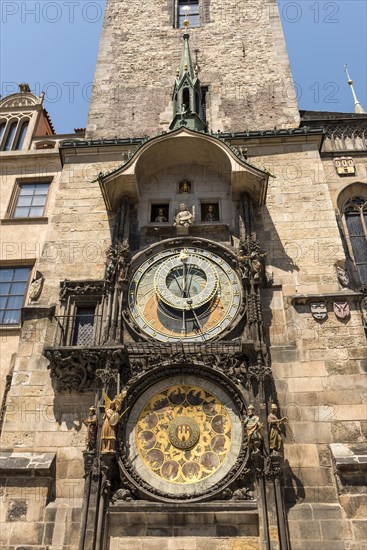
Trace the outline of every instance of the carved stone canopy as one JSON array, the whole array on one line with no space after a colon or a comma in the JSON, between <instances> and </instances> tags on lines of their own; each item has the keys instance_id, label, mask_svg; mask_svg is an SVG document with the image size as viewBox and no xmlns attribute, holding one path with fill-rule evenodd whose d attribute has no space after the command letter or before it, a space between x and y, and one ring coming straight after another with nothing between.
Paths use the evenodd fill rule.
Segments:
<instances>
[{"instance_id":1,"label":"carved stone canopy","mask_svg":"<svg viewBox=\"0 0 367 550\"><path fill-rule=\"evenodd\" d=\"M200 132L181 128L172 132L149 139L139 147L126 164L110 173L100 175L99 182L106 205L109 210L116 210L122 197L127 194L132 201L138 201L140 194L139 190L140 182L144 182L161 170L168 170L177 164L179 158L185 163L210 166L212 170L231 182L233 200L238 200L240 193L246 191L251 197L254 203L261 205L265 202L269 174L249 163L222 138Z\"/></svg>"}]
</instances>

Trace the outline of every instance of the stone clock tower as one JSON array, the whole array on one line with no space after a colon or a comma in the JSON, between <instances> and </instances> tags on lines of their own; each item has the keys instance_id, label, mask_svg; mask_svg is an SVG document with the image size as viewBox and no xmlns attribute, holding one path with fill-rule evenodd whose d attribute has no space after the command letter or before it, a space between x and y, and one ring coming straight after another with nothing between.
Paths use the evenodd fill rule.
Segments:
<instances>
[{"instance_id":1,"label":"stone clock tower","mask_svg":"<svg viewBox=\"0 0 367 550\"><path fill-rule=\"evenodd\" d=\"M108 0L86 135L33 138L32 157L56 154L60 167L58 177L16 181L4 222L11 225L13 212L31 210L33 196L48 209L42 255L22 272L6 263L4 287L9 296L37 266L19 325L19 346L13 357L1 414L3 454L0 461L6 480L6 547L63 550L304 550L361 550L365 458L363 454L365 339L367 264L365 252L367 194L365 151L366 115L298 113L276 2L196 0L153 0L145 4ZM10 129L16 131L9 105L38 101L28 90L3 103ZM3 123L6 144L10 143L7 121ZM48 185L52 195L46 205Z\"/></svg>"}]
</instances>

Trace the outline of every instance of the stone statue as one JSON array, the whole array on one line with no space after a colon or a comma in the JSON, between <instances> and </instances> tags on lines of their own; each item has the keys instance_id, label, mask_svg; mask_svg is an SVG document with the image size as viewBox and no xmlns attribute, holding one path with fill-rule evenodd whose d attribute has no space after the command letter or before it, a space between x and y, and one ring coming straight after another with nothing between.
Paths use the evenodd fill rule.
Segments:
<instances>
[{"instance_id":1,"label":"stone statue","mask_svg":"<svg viewBox=\"0 0 367 550\"><path fill-rule=\"evenodd\" d=\"M103 423L101 433L101 453L115 453L116 433L116 429L119 421L127 409L120 415L123 400L126 396L126 390L124 390L111 401L108 395L103 391L105 411L103 418Z\"/></svg>"},{"instance_id":2,"label":"stone statue","mask_svg":"<svg viewBox=\"0 0 367 550\"><path fill-rule=\"evenodd\" d=\"M207 222L212 222L217 221L215 213L215 209L213 205L208 205L206 209L206 213L205 220Z\"/></svg>"},{"instance_id":3,"label":"stone statue","mask_svg":"<svg viewBox=\"0 0 367 550\"><path fill-rule=\"evenodd\" d=\"M157 212L157 215L155 219L155 222L160 223L167 222L167 218L164 213L164 210L161 208L159 208Z\"/></svg>"},{"instance_id":4,"label":"stone statue","mask_svg":"<svg viewBox=\"0 0 367 550\"><path fill-rule=\"evenodd\" d=\"M253 405L249 405L248 410L248 415L244 421L244 426L246 430L247 439L247 443L249 447L254 451L252 452L258 452L261 442L262 437L261 432L262 425L258 416L253 413L255 409Z\"/></svg>"},{"instance_id":5,"label":"stone statue","mask_svg":"<svg viewBox=\"0 0 367 550\"><path fill-rule=\"evenodd\" d=\"M350 280L349 276L346 270L341 267L337 265L336 264L337 275L339 282L343 288L345 288L349 286Z\"/></svg>"},{"instance_id":6,"label":"stone statue","mask_svg":"<svg viewBox=\"0 0 367 550\"><path fill-rule=\"evenodd\" d=\"M174 226L182 226L187 227L192 225L194 221L195 215L194 217L194 213L191 213L185 203L181 203L179 206L179 210L175 218L174 222Z\"/></svg>"},{"instance_id":7,"label":"stone statue","mask_svg":"<svg viewBox=\"0 0 367 550\"><path fill-rule=\"evenodd\" d=\"M248 256L246 255L243 247L241 247L240 252L237 257L240 265L244 274L244 278L248 278L251 272L254 281L259 281L261 276L262 270L262 260L268 253L260 253L257 245Z\"/></svg>"},{"instance_id":8,"label":"stone statue","mask_svg":"<svg viewBox=\"0 0 367 550\"><path fill-rule=\"evenodd\" d=\"M29 293L29 297L32 302L37 300L39 299L42 292L44 281L44 279L43 274L37 271L35 277L32 281L30 287Z\"/></svg>"},{"instance_id":9,"label":"stone statue","mask_svg":"<svg viewBox=\"0 0 367 550\"><path fill-rule=\"evenodd\" d=\"M271 404L271 412L268 416L269 432L269 442L270 452L274 451L279 452L282 450L283 444L283 440L281 431L279 427L287 421L287 417L285 417L278 419L277 414L278 408L276 404Z\"/></svg>"},{"instance_id":10,"label":"stone statue","mask_svg":"<svg viewBox=\"0 0 367 550\"><path fill-rule=\"evenodd\" d=\"M96 409L93 405L89 409L89 414L87 418L82 420L87 428L86 441L86 451L96 451L97 433L97 424Z\"/></svg>"}]
</instances>

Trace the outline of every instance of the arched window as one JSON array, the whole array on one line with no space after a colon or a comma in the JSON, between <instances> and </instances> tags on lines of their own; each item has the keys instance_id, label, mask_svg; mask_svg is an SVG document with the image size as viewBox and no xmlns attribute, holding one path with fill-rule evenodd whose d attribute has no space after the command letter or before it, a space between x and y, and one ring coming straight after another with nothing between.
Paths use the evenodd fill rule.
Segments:
<instances>
[{"instance_id":1,"label":"arched window","mask_svg":"<svg viewBox=\"0 0 367 550\"><path fill-rule=\"evenodd\" d=\"M16 130L18 123L19 122L15 121L11 123L11 124L7 134L5 143L4 147L4 151L10 151L12 147L13 140L16 132Z\"/></svg>"},{"instance_id":2,"label":"arched window","mask_svg":"<svg viewBox=\"0 0 367 550\"><path fill-rule=\"evenodd\" d=\"M21 150L23 146L27 131L29 124L29 119L28 121L27 119L22 122L21 126L16 142L14 149L17 150Z\"/></svg>"},{"instance_id":3,"label":"arched window","mask_svg":"<svg viewBox=\"0 0 367 550\"><path fill-rule=\"evenodd\" d=\"M367 197L356 196L349 200L344 209L344 214L356 267L360 280L363 285L367 285Z\"/></svg>"},{"instance_id":4,"label":"arched window","mask_svg":"<svg viewBox=\"0 0 367 550\"><path fill-rule=\"evenodd\" d=\"M0 143L2 139L2 137L3 137L6 125L6 122L2 122L0 125Z\"/></svg>"}]
</instances>

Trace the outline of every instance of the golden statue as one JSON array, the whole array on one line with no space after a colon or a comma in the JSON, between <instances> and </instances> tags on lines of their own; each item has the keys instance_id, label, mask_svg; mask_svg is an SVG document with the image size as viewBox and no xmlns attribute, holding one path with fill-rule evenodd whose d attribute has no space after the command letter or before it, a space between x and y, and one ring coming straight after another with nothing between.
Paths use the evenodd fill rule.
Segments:
<instances>
[{"instance_id":1,"label":"golden statue","mask_svg":"<svg viewBox=\"0 0 367 550\"><path fill-rule=\"evenodd\" d=\"M120 413L123 401L126 396L126 391L125 389L112 400L111 400L103 389L103 393L105 412L103 418L103 423L101 433L101 453L115 453L116 431L118 423L127 410L127 408L121 415Z\"/></svg>"},{"instance_id":2,"label":"golden statue","mask_svg":"<svg viewBox=\"0 0 367 550\"><path fill-rule=\"evenodd\" d=\"M280 427L283 424L287 421L287 417L283 417L278 420L277 414L278 408L276 404L271 404L271 412L268 416L269 432L269 442L270 452L276 451L277 452L281 451L283 445L283 441L282 434Z\"/></svg>"},{"instance_id":3,"label":"golden statue","mask_svg":"<svg viewBox=\"0 0 367 550\"><path fill-rule=\"evenodd\" d=\"M261 443L262 438L261 433L262 424L258 416L253 413L255 409L253 405L248 405L248 415L244 421L244 426L246 430L247 439L247 443L250 448L255 452L259 450Z\"/></svg>"}]
</instances>

